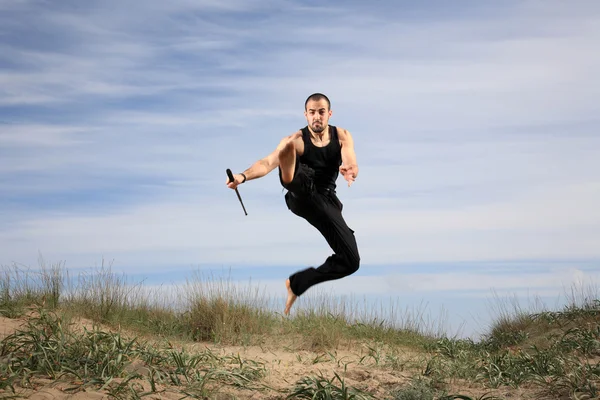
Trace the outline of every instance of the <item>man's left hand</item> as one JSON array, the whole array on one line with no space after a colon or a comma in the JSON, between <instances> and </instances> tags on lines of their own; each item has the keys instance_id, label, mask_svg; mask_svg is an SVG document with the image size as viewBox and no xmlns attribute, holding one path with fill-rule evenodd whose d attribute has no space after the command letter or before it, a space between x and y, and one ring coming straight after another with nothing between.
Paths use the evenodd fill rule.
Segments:
<instances>
[{"instance_id":1,"label":"man's left hand","mask_svg":"<svg viewBox=\"0 0 600 400\"><path fill-rule=\"evenodd\" d=\"M351 165L344 165L340 166L339 170L348 183L349 188L354 181L355 181L358 174L358 167L355 163Z\"/></svg>"}]
</instances>

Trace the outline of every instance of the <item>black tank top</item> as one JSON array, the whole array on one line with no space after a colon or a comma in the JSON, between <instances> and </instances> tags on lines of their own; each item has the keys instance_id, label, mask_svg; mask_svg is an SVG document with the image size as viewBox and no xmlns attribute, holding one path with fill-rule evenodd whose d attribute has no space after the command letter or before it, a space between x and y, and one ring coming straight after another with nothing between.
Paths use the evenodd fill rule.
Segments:
<instances>
[{"instance_id":1,"label":"black tank top","mask_svg":"<svg viewBox=\"0 0 600 400\"><path fill-rule=\"evenodd\" d=\"M339 143L338 133L336 127L329 125L330 141L325 147L316 147L312 142L310 132L307 127L302 128L302 136L304 144L304 151L303 155L299 157L299 162L303 163L315 170L314 182L317 189L330 189L335 190L336 186L336 180L339 174L339 167L342 163L341 154L341 147Z\"/></svg>"}]
</instances>

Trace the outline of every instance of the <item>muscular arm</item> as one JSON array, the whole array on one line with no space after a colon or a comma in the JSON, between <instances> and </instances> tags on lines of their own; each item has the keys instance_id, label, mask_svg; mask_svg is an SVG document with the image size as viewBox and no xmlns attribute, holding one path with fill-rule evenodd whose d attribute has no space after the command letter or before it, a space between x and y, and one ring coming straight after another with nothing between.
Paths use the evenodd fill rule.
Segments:
<instances>
[{"instance_id":1,"label":"muscular arm","mask_svg":"<svg viewBox=\"0 0 600 400\"><path fill-rule=\"evenodd\" d=\"M341 150L342 164L340 167L340 172L348 182L349 187L356 178L358 174L358 168L354 146L354 141L350 132L344 129L340 129L340 133L339 138L340 138Z\"/></svg>"},{"instance_id":2,"label":"muscular arm","mask_svg":"<svg viewBox=\"0 0 600 400\"><path fill-rule=\"evenodd\" d=\"M247 180L257 179L262 177L266 175L279 166L279 153L285 146L290 140L295 140L299 137L299 133L297 132L282 139L274 151L265 157L257 161L244 171L243 172L246 176Z\"/></svg>"},{"instance_id":3,"label":"muscular arm","mask_svg":"<svg viewBox=\"0 0 600 400\"><path fill-rule=\"evenodd\" d=\"M260 178L266 175L272 171L277 165L271 159L271 154L257 161L244 171L243 172L246 176L247 180L250 180Z\"/></svg>"},{"instance_id":4,"label":"muscular arm","mask_svg":"<svg viewBox=\"0 0 600 400\"><path fill-rule=\"evenodd\" d=\"M340 136L342 164L348 167L352 166L356 168L356 175L358 172L358 168L354 145L354 141L350 132L344 129Z\"/></svg>"}]
</instances>

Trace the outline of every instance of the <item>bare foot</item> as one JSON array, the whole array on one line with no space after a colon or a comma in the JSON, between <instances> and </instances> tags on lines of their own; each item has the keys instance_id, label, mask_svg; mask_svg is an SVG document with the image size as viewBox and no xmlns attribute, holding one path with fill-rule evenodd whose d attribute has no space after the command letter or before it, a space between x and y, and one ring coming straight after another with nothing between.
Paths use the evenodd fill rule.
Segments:
<instances>
[{"instance_id":1,"label":"bare foot","mask_svg":"<svg viewBox=\"0 0 600 400\"><path fill-rule=\"evenodd\" d=\"M282 179L284 183L289 183L293 180L294 174L294 170L296 159L295 160L296 154L295 147L293 141L289 141L285 146L279 153L279 160L282 173Z\"/></svg>"},{"instance_id":2,"label":"bare foot","mask_svg":"<svg viewBox=\"0 0 600 400\"><path fill-rule=\"evenodd\" d=\"M297 296L292 292L289 279L287 279L285 284L288 292L288 295L286 303L285 312L284 310L285 315L289 315L290 310L293 304L297 298Z\"/></svg>"}]
</instances>

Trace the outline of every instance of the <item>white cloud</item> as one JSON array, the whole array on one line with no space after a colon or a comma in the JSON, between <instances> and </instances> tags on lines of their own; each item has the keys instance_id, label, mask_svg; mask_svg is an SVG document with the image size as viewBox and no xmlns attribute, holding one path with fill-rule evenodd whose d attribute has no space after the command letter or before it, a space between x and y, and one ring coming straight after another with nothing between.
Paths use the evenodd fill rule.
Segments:
<instances>
[{"instance_id":1,"label":"white cloud","mask_svg":"<svg viewBox=\"0 0 600 400\"><path fill-rule=\"evenodd\" d=\"M274 200L269 207L262 206L246 191L241 193L250 216L244 216L235 194L223 186L221 195L202 198L202 202L157 203L94 215L71 216L64 212L45 218L28 218L2 234L4 244L21 237L22 242L13 244L8 255L13 259L30 259L39 250L55 259L91 261L101 256L116 258L120 265L143 263L148 270L159 269L166 264L222 263L237 265L251 264L276 265L320 264L331 251L315 228L287 211L280 193L271 188ZM397 210L392 201L378 202L377 208L348 204L347 221L356 232L363 264L391 264L409 261L446 261L568 257L600 257L600 221L595 211L600 192L599 185L584 185L539 192L498 204L479 205L464 209L430 210ZM573 203L573 197L586 200Z\"/></svg>"},{"instance_id":2,"label":"white cloud","mask_svg":"<svg viewBox=\"0 0 600 400\"><path fill-rule=\"evenodd\" d=\"M37 147L60 147L71 146L85 142L79 134L90 130L90 127L82 127L72 126L28 125L20 124L18 125L3 125L0 131L0 145L10 147L20 147L34 149Z\"/></svg>"}]
</instances>

